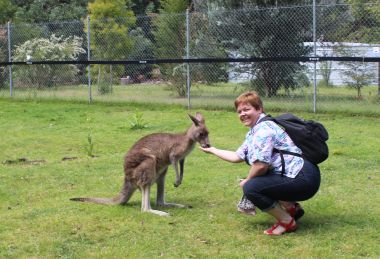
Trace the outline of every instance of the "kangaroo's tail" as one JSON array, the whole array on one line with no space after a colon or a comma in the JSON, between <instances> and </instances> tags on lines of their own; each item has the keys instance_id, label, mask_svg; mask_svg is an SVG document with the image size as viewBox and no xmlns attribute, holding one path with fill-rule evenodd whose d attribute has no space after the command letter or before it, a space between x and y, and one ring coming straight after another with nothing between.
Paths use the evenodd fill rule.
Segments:
<instances>
[{"instance_id":1,"label":"kangaroo's tail","mask_svg":"<svg viewBox=\"0 0 380 259\"><path fill-rule=\"evenodd\" d=\"M90 202L98 204L117 205L121 205L126 204L133 194L136 189L131 186L131 184L125 184L119 195L113 198L84 198L80 197L76 198L70 198L71 201Z\"/></svg>"},{"instance_id":2,"label":"kangaroo's tail","mask_svg":"<svg viewBox=\"0 0 380 259\"><path fill-rule=\"evenodd\" d=\"M114 198L80 198L82 197L74 198L70 198L71 201L89 202L100 204L117 205L122 204L122 196L121 198L120 195Z\"/></svg>"}]
</instances>

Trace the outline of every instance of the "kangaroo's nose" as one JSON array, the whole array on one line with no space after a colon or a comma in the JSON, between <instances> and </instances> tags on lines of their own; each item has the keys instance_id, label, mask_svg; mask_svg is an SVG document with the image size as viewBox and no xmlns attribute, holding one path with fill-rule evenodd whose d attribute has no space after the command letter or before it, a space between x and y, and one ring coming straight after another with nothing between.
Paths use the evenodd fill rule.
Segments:
<instances>
[{"instance_id":1,"label":"kangaroo's nose","mask_svg":"<svg viewBox=\"0 0 380 259\"><path fill-rule=\"evenodd\" d=\"M208 144L203 144L202 147L204 148L208 148L212 145Z\"/></svg>"}]
</instances>

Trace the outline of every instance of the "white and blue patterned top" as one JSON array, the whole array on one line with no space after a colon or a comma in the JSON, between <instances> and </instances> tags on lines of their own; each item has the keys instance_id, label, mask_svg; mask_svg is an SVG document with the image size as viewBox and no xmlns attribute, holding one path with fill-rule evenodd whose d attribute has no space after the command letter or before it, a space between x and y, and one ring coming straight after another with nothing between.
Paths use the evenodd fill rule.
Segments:
<instances>
[{"instance_id":1,"label":"white and blue patterned top","mask_svg":"<svg viewBox=\"0 0 380 259\"><path fill-rule=\"evenodd\" d=\"M256 161L260 161L269 164L269 172L272 173L281 174L282 171L281 158L279 153L273 151L273 149L284 150L300 154L302 153L301 149L297 147L285 131L273 121L264 121L253 126L246 135L245 142L237 149L236 154L242 159L247 161L251 165ZM302 168L304 163L303 157L294 156L288 154L284 154L285 166L285 171L284 176L295 178ZM258 120L258 122L267 115L261 114Z\"/></svg>"}]
</instances>

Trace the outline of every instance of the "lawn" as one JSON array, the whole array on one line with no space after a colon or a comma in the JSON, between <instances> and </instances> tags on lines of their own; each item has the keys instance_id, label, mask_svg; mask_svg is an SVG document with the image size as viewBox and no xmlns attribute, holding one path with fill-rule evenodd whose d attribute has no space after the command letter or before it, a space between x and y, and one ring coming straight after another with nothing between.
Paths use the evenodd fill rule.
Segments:
<instances>
[{"instance_id":1,"label":"lawn","mask_svg":"<svg viewBox=\"0 0 380 259\"><path fill-rule=\"evenodd\" d=\"M186 160L184 181L180 187L173 188L174 174L172 167L168 172L166 193L167 201L191 205L191 209L160 208L170 213L170 218L140 212L141 195L137 191L127 206L110 206L70 202L69 198L78 196L99 197L113 197L119 192L123 178L123 156L137 139L152 132L183 132L191 123L186 114L197 111L171 105L150 105L104 102L89 104L85 102L16 100L0 99L0 257L5 258L247 258L359 258L380 258L378 225L380 227L380 159L379 116L351 115L343 113L325 113L321 114L301 113L297 115L322 122L330 132L330 158L320 165L322 173L322 182L320 190L314 198L303 203L306 213L299 223L299 228L296 232L277 237L264 236L262 232L274 223L273 219L261 212L255 217L239 214L236 210L236 205L241 195L238 179L246 175L248 168L245 164L229 164L195 149ZM212 144L218 147L234 150L241 144L247 130L241 125L232 109L199 110L206 118ZM131 126L136 114L141 114L146 129L132 130ZM89 155L89 135L93 148ZM155 187L153 187L152 202L155 198ZM266 109L274 115L278 112Z\"/></svg>"},{"instance_id":2,"label":"lawn","mask_svg":"<svg viewBox=\"0 0 380 259\"><path fill-rule=\"evenodd\" d=\"M157 84L147 83L142 84L120 85L114 85L111 92L107 94L100 94L96 84L91 86L91 100L97 102L113 103L122 102L131 102L141 104L165 104L176 105L186 107L190 104L191 108L212 109L227 109L232 110L231 104L239 93L247 91L248 84L224 83L219 83L211 85L207 85L199 83L193 83L191 87L190 98L184 97L179 97L177 92L170 88L169 84L161 83ZM347 113L365 115L373 115L380 116L380 100L378 92L378 86L367 86L362 88L362 98L357 98L357 94L355 88L345 87L318 87L316 92L315 109L318 113L322 113L326 112L333 113ZM13 90L13 99L52 100L89 101L89 88L85 85L75 85L71 86L58 86L50 88L17 88ZM265 106L268 110L275 111L287 110L303 112L314 112L314 91L313 87L303 87L286 93L282 88L278 93L278 95L270 98L263 98ZM0 89L0 97L7 98L10 96L9 88L8 89Z\"/></svg>"}]
</instances>

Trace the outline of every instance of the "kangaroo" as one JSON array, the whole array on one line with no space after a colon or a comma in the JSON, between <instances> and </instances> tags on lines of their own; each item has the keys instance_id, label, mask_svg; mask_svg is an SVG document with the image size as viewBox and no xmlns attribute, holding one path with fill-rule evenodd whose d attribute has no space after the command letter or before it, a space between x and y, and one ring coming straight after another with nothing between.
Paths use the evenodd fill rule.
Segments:
<instances>
[{"instance_id":1,"label":"kangaroo","mask_svg":"<svg viewBox=\"0 0 380 259\"><path fill-rule=\"evenodd\" d=\"M137 141L126 154L124 160L124 184L118 196L111 198L71 198L72 201L91 202L100 204L123 205L127 203L137 188L142 192L141 211L153 213L162 216L169 216L167 212L152 209L150 202L150 188L156 181L157 187L156 205L160 206L184 208L189 206L173 203L166 203L164 193L165 178L169 165L173 165L176 175L174 186L177 187L182 183L183 178L185 157L192 151L197 141L203 147L209 147L210 143L208 137L209 133L205 125L205 121L203 117L200 113L196 113L195 117L189 114L189 116L193 123L184 133L173 134L169 133L154 133L146 136Z\"/></svg>"}]
</instances>

